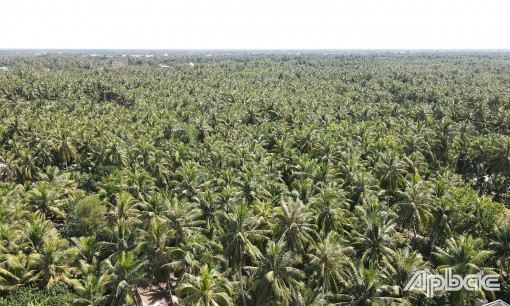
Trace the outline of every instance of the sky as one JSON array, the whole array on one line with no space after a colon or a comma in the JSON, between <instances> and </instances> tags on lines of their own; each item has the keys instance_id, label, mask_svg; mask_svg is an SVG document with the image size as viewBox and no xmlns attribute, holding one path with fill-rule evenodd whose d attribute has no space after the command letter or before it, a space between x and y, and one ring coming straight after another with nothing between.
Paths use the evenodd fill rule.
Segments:
<instances>
[{"instance_id":1,"label":"sky","mask_svg":"<svg viewBox=\"0 0 510 306\"><path fill-rule=\"evenodd\" d=\"M505 0L349 0L315 0L311 1L295 0L186 0L180 1L162 0L0 0L0 49L13 48L60 49L510 49L510 17L510 2Z\"/></svg>"}]
</instances>

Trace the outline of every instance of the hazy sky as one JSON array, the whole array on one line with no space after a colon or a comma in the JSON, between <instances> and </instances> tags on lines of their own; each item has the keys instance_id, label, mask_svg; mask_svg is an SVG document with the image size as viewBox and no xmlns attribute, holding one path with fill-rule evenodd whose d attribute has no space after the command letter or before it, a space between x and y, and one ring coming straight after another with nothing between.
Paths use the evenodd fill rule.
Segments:
<instances>
[{"instance_id":1,"label":"hazy sky","mask_svg":"<svg viewBox=\"0 0 510 306\"><path fill-rule=\"evenodd\" d=\"M266 0L186 0L180 1L158 0L0 0L0 48L84 48L193 49L370 49L441 49L445 48L466 49L476 48L483 49L503 48L510 49L510 1L482 0L473 1L469 0L348 0L329 1L323 0L308 1Z\"/></svg>"}]
</instances>

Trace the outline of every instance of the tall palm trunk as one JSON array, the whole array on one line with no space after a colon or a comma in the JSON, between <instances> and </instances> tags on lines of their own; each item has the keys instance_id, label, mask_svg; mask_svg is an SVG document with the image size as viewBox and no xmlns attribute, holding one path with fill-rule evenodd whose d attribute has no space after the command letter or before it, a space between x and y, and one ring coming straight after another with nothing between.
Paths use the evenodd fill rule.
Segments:
<instances>
[{"instance_id":1,"label":"tall palm trunk","mask_svg":"<svg viewBox=\"0 0 510 306\"><path fill-rule=\"evenodd\" d=\"M170 278L168 278L167 283L168 291L170 299L170 306L174 306L173 299L172 291L170 282Z\"/></svg>"},{"instance_id":2,"label":"tall palm trunk","mask_svg":"<svg viewBox=\"0 0 510 306\"><path fill-rule=\"evenodd\" d=\"M246 299L244 291L244 287L243 283L242 274L241 265L239 265L238 270L238 274L240 287L243 303L244 306L247 306Z\"/></svg>"},{"instance_id":3,"label":"tall palm trunk","mask_svg":"<svg viewBox=\"0 0 510 306\"><path fill-rule=\"evenodd\" d=\"M509 177L506 177L505 182L505 206L508 206L509 202L508 193L509 181Z\"/></svg>"},{"instance_id":4,"label":"tall palm trunk","mask_svg":"<svg viewBox=\"0 0 510 306\"><path fill-rule=\"evenodd\" d=\"M326 283L327 278L326 280L326 274L327 272L325 268L323 274L322 291L322 299L324 299L325 295L326 285L327 281Z\"/></svg>"},{"instance_id":5,"label":"tall palm trunk","mask_svg":"<svg viewBox=\"0 0 510 306\"><path fill-rule=\"evenodd\" d=\"M143 306L143 304L141 296L139 292L137 284L133 285L135 286L135 305L139 306Z\"/></svg>"},{"instance_id":6,"label":"tall palm trunk","mask_svg":"<svg viewBox=\"0 0 510 306\"><path fill-rule=\"evenodd\" d=\"M431 246L432 247L430 248L432 253L434 250L436 238L436 236L434 233L432 236Z\"/></svg>"}]
</instances>

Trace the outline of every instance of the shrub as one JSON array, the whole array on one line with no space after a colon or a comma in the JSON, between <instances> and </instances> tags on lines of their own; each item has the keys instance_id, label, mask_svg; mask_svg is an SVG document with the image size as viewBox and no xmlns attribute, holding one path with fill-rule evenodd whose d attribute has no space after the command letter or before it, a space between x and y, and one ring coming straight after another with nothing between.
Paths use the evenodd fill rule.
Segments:
<instances>
[{"instance_id":1,"label":"shrub","mask_svg":"<svg viewBox=\"0 0 510 306\"><path fill-rule=\"evenodd\" d=\"M44 290L32 287L19 287L10 291L4 296L0 298L0 306L26 306L30 305L57 306L70 305L67 301L67 297L70 292L70 288L63 283L59 283L48 290Z\"/></svg>"},{"instance_id":2,"label":"shrub","mask_svg":"<svg viewBox=\"0 0 510 306\"><path fill-rule=\"evenodd\" d=\"M75 211L75 217L78 224L81 230L83 235L89 235L95 233L103 227L106 223L106 207L99 198L99 195L93 195L82 199L76 204Z\"/></svg>"}]
</instances>

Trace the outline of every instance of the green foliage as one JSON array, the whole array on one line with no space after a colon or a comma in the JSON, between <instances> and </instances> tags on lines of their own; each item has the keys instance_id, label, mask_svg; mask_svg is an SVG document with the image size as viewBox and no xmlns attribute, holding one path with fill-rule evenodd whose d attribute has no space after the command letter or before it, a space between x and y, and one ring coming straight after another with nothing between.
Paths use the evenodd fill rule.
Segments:
<instances>
[{"instance_id":1,"label":"green foliage","mask_svg":"<svg viewBox=\"0 0 510 306\"><path fill-rule=\"evenodd\" d=\"M36 303L43 302L45 299L44 292L36 288L23 287L19 287L10 291L7 296L0 298L0 305L5 306L26 306L30 303Z\"/></svg>"},{"instance_id":2,"label":"green foliage","mask_svg":"<svg viewBox=\"0 0 510 306\"><path fill-rule=\"evenodd\" d=\"M510 230L504 208L509 199L510 101L508 94L510 55L504 52L428 52L406 53L378 52L317 54L313 52L261 54L246 52L216 53L210 56L178 52L151 57L121 58L130 65L116 70L110 64L121 55L100 52L93 58L76 54L5 56L0 51L0 61L10 69L0 74L0 274L1 305L139 305L141 293L162 288L161 295L176 295L184 304L303 305L389 305L459 305L471 302L473 293L443 293L432 299L402 289L416 269L453 267L461 274L482 270L500 274L503 289L495 295L509 302Z\"/></svg>"},{"instance_id":3,"label":"green foliage","mask_svg":"<svg viewBox=\"0 0 510 306\"><path fill-rule=\"evenodd\" d=\"M69 287L64 284L60 283L51 288L50 290L41 290L37 288L29 287L19 287L10 291L7 295L0 297L0 306L27 306L31 305L52 306L60 306L69 305L69 300L67 299L70 292Z\"/></svg>"},{"instance_id":4,"label":"green foliage","mask_svg":"<svg viewBox=\"0 0 510 306\"><path fill-rule=\"evenodd\" d=\"M488 197L479 198L477 192L464 183L457 186L453 186L449 189L448 193L442 200L447 206L451 207L453 212L451 224L455 224L454 229L459 235L466 232L476 234L477 236L484 235L491 232L493 227L501 218L504 213L504 206L502 203L494 202Z\"/></svg>"},{"instance_id":5,"label":"green foliage","mask_svg":"<svg viewBox=\"0 0 510 306\"><path fill-rule=\"evenodd\" d=\"M98 195L92 195L82 199L76 204L75 209L75 213L78 224L83 231L83 235L89 235L97 232L103 229L106 224L106 215L107 209L103 202L100 199Z\"/></svg>"}]
</instances>

